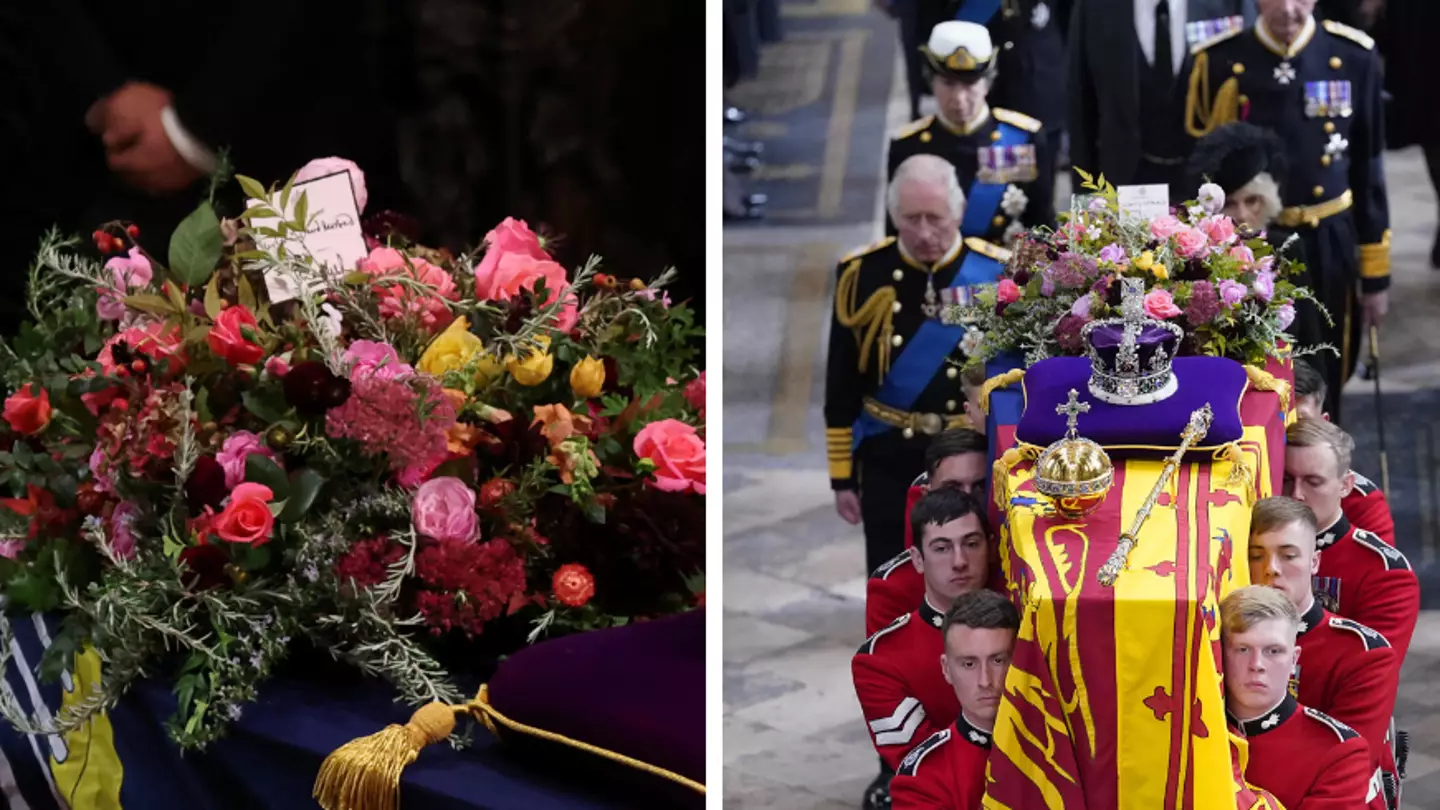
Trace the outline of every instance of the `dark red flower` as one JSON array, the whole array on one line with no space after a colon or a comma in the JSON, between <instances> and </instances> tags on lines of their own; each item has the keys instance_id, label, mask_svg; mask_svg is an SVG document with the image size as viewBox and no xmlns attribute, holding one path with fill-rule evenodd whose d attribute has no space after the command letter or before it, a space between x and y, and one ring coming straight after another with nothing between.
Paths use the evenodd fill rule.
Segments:
<instances>
[{"instance_id":1,"label":"dark red flower","mask_svg":"<svg viewBox=\"0 0 1440 810\"><path fill-rule=\"evenodd\" d=\"M308 361L294 365L283 378L283 388L286 401L302 413L310 415L321 415L330 409L344 404L350 396L350 382L333 374L323 362Z\"/></svg>"},{"instance_id":2,"label":"dark red flower","mask_svg":"<svg viewBox=\"0 0 1440 810\"><path fill-rule=\"evenodd\" d=\"M1062 349L1072 352L1079 352L1084 346L1084 342L1081 337L1081 332L1088 319L1071 314L1067 314L1061 318L1055 329L1055 338Z\"/></svg>"},{"instance_id":3,"label":"dark red flower","mask_svg":"<svg viewBox=\"0 0 1440 810\"><path fill-rule=\"evenodd\" d=\"M995 314L998 316L1002 316L1009 305L1009 303L1002 301L997 301L995 308Z\"/></svg>"},{"instance_id":4,"label":"dark red flower","mask_svg":"<svg viewBox=\"0 0 1440 810\"><path fill-rule=\"evenodd\" d=\"M216 545L206 543L188 548L180 553L179 562L188 569L194 578L188 583L190 587L202 589L212 588L230 582L224 567L228 562L228 557L224 549Z\"/></svg>"},{"instance_id":5,"label":"dark red flower","mask_svg":"<svg viewBox=\"0 0 1440 810\"><path fill-rule=\"evenodd\" d=\"M348 584L352 579L357 586L364 588L372 587L385 580L388 567L399 559L405 553L402 548L387 537L378 537L356 542L347 553L337 561L334 571L343 584Z\"/></svg>"},{"instance_id":6,"label":"dark red flower","mask_svg":"<svg viewBox=\"0 0 1440 810\"><path fill-rule=\"evenodd\" d=\"M1025 286L1031 278L1031 272L1026 268L1023 267L1014 272L1013 279L1018 286Z\"/></svg>"},{"instance_id":7,"label":"dark red flower","mask_svg":"<svg viewBox=\"0 0 1440 810\"><path fill-rule=\"evenodd\" d=\"M420 241L420 226L417 220L409 216L385 209L362 219L362 231L364 235L383 242L392 236L399 236L412 243Z\"/></svg>"},{"instance_id":8,"label":"dark red flower","mask_svg":"<svg viewBox=\"0 0 1440 810\"><path fill-rule=\"evenodd\" d=\"M414 596L415 607L435 634L457 630L471 636L481 633L486 623L504 614L513 596L523 591L526 585L524 560L507 540L495 539L481 543L466 541L438 541L426 539L416 555L415 566L416 576L426 588Z\"/></svg>"},{"instance_id":9,"label":"dark red flower","mask_svg":"<svg viewBox=\"0 0 1440 810\"><path fill-rule=\"evenodd\" d=\"M479 490L479 504L482 509L489 510L495 509L501 500L513 493L516 488L514 483L508 479L494 478L483 483Z\"/></svg>"},{"instance_id":10,"label":"dark red flower","mask_svg":"<svg viewBox=\"0 0 1440 810\"><path fill-rule=\"evenodd\" d=\"M218 510L229 491L226 485L224 469L213 456L206 455L198 458L185 486L185 493L188 505L192 514L197 514L207 507Z\"/></svg>"},{"instance_id":11,"label":"dark red flower","mask_svg":"<svg viewBox=\"0 0 1440 810\"><path fill-rule=\"evenodd\" d=\"M552 579L552 588L558 601L568 606L578 608L587 604L595 594L595 583L594 578L586 567L577 563L569 563L558 568Z\"/></svg>"}]
</instances>

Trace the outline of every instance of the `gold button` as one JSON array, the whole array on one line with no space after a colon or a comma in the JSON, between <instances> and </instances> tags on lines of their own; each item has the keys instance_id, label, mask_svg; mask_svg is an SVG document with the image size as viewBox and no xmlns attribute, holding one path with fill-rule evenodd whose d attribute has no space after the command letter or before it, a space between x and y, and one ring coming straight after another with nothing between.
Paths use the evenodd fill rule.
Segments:
<instances>
[{"instance_id":1,"label":"gold button","mask_svg":"<svg viewBox=\"0 0 1440 810\"><path fill-rule=\"evenodd\" d=\"M892 304L892 313L898 313L902 310L902 306L901 302L897 301Z\"/></svg>"},{"instance_id":2,"label":"gold button","mask_svg":"<svg viewBox=\"0 0 1440 810\"><path fill-rule=\"evenodd\" d=\"M903 429L902 434L904 438L908 439L913 438L914 434L914 430L908 427Z\"/></svg>"},{"instance_id":3,"label":"gold button","mask_svg":"<svg viewBox=\"0 0 1440 810\"><path fill-rule=\"evenodd\" d=\"M901 269L897 269L892 272L892 277L896 282L901 281L904 277L904 271Z\"/></svg>"},{"instance_id":4,"label":"gold button","mask_svg":"<svg viewBox=\"0 0 1440 810\"><path fill-rule=\"evenodd\" d=\"M998 129L990 133L990 139L993 143L999 141L1002 136Z\"/></svg>"},{"instance_id":5,"label":"gold button","mask_svg":"<svg viewBox=\"0 0 1440 810\"><path fill-rule=\"evenodd\" d=\"M892 336L891 341L893 346L898 347L902 345L903 341L903 336L897 334Z\"/></svg>"},{"instance_id":6,"label":"gold button","mask_svg":"<svg viewBox=\"0 0 1440 810\"><path fill-rule=\"evenodd\" d=\"M920 134L920 141L923 143L927 143L931 141L932 137L930 132L927 131Z\"/></svg>"},{"instance_id":7,"label":"gold button","mask_svg":"<svg viewBox=\"0 0 1440 810\"><path fill-rule=\"evenodd\" d=\"M1329 61L1329 64L1332 69L1340 69L1343 63L1340 57L1336 56L1332 56Z\"/></svg>"},{"instance_id":8,"label":"gold button","mask_svg":"<svg viewBox=\"0 0 1440 810\"><path fill-rule=\"evenodd\" d=\"M1321 165L1327 167L1331 165L1332 161L1331 155L1322 155L1321 160Z\"/></svg>"},{"instance_id":9,"label":"gold button","mask_svg":"<svg viewBox=\"0 0 1440 810\"><path fill-rule=\"evenodd\" d=\"M1003 226L1006 222L1006 217L1002 215L996 215L992 220L992 225L996 227Z\"/></svg>"},{"instance_id":10,"label":"gold button","mask_svg":"<svg viewBox=\"0 0 1440 810\"><path fill-rule=\"evenodd\" d=\"M953 366L946 369L946 375L948 379L954 379L959 375L958 369Z\"/></svg>"},{"instance_id":11,"label":"gold button","mask_svg":"<svg viewBox=\"0 0 1440 810\"><path fill-rule=\"evenodd\" d=\"M1232 70L1234 74L1239 75L1243 74L1245 71L1244 65L1240 63L1234 63L1232 66Z\"/></svg>"},{"instance_id":12,"label":"gold button","mask_svg":"<svg viewBox=\"0 0 1440 810\"><path fill-rule=\"evenodd\" d=\"M1325 121L1323 128L1326 133L1333 133L1335 130L1335 124L1330 121Z\"/></svg>"},{"instance_id":13,"label":"gold button","mask_svg":"<svg viewBox=\"0 0 1440 810\"><path fill-rule=\"evenodd\" d=\"M956 410L957 406L957 402L954 400L948 400L946 403L946 410L952 412Z\"/></svg>"},{"instance_id":14,"label":"gold button","mask_svg":"<svg viewBox=\"0 0 1440 810\"><path fill-rule=\"evenodd\" d=\"M1324 195L1325 191L1324 187L1317 185L1312 189L1313 197L1320 198Z\"/></svg>"}]
</instances>

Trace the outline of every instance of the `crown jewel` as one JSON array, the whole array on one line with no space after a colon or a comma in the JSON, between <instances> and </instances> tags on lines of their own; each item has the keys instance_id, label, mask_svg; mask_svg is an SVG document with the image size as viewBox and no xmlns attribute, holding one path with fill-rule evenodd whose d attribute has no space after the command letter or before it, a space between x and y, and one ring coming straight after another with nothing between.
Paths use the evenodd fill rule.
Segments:
<instances>
[{"instance_id":1,"label":"crown jewel","mask_svg":"<svg viewBox=\"0 0 1440 810\"><path fill-rule=\"evenodd\" d=\"M1170 367L1184 333L1180 326L1148 317L1144 311L1144 288L1142 279L1122 278L1121 317L1098 320L1086 324L1081 333L1087 344L1087 353L1093 365L1088 387L1091 394L1104 402L1120 405L1141 405L1164 400L1175 392L1178 385Z\"/></svg>"},{"instance_id":2,"label":"crown jewel","mask_svg":"<svg viewBox=\"0 0 1440 810\"><path fill-rule=\"evenodd\" d=\"M1078 435L1077 422L1079 415L1090 410L1091 404L1079 402L1079 392L1071 388L1067 403L1056 406L1056 412L1067 417L1067 434L1049 446L1037 457L1034 480L1037 491L1050 498L1052 505L1063 515L1070 518L1079 518L1092 512L1102 504L1113 483L1113 465L1108 455L1096 442Z\"/></svg>"}]
</instances>

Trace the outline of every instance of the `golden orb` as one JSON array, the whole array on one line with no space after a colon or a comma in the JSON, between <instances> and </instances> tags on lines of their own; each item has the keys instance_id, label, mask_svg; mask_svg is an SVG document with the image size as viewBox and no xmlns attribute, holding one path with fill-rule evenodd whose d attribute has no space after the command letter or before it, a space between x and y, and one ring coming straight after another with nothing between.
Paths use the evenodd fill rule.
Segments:
<instances>
[{"instance_id":1,"label":"golden orb","mask_svg":"<svg viewBox=\"0 0 1440 810\"><path fill-rule=\"evenodd\" d=\"M1102 448L1091 440L1079 437L1066 437L1052 444L1038 458L1035 470L1035 485L1037 490L1048 497L1057 511L1067 518L1082 518L1095 511L1104 501L1113 483L1113 468L1111 460Z\"/></svg>"}]
</instances>

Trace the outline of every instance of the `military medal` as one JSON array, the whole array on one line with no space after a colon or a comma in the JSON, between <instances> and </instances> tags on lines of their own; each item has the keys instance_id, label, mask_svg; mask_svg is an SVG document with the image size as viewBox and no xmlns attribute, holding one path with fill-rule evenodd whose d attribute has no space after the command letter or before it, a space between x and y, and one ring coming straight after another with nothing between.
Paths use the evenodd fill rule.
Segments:
<instances>
[{"instance_id":1,"label":"military medal","mask_svg":"<svg viewBox=\"0 0 1440 810\"><path fill-rule=\"evenodd\" d=\"M1030 21L1033 28L1037 29L1043 29L1047 25L1051 18L1051 13L1047 5L1043 2L1039 2L1035 6L1032 12Z\"/></svg>"},{"instance_id":2,"label":"military medal","mask_svg":"<svg viewBox=\"0 0 1440 810\"><path fill-rule=\"evenodd\" d=\"M939 311L939 300L934 284L934 275L933 270L927 276L927 287L921 309L926 318L935 318Z\"/></svg>"},{"instance_id":3,"label":"military medal","mask_svg":"<svg viewBox=\"0 0 1440 810\"><path fill-rule=\"evenodd\" d=\"M1343 137L1340 133L1336 132L1331 134L1328 142L1325 148L1325 154L1333 160L1338 160L1343 156L1349 145L1348 140Z\"/></svg>"},{"instance_id":4,"label":"military medal","mask_svg":"<svg viewBox=\"0 0 1440 810\"><path fill-rule=\"evenodd\" d=\"M1297 78L1297 73L1293 67L1287 59L1275 67L1273 75L1275 80L1282 86L1288 86L1291 82Z\"/></svg>"},{"instance_id":5,"label":"military medal","mask_svg":"<svg viewBox=\"0 0 1440 810\"><path fill-rule=\"evenodd\" d=\"M1305 82L1305 115L1312 118L1349 117L1354 113L1351 99L1351 85L1349 81Z\"/></svg>"}]
</instances>

